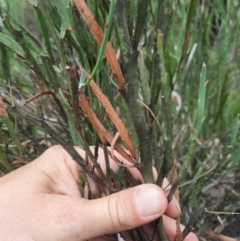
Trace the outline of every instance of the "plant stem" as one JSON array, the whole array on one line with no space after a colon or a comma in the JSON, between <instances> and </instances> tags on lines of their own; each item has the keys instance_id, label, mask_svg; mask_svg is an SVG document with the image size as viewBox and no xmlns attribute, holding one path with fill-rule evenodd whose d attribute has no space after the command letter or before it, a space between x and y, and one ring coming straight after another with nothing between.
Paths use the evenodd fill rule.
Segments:
<instances>
[{"instance_id":1,"label":"plant stem","mask_svg":"<svg viewBox=\"0 0 240 241\"><path fill-rule=\"evenodd\" d=\"M186 159L181 167L179 171L178 176L175 180L174 183L173 183L167 198L168 198L168 202L170 202L171 201L174 194L176 190L181 182L183 178L183 176L191 160L193 151L195 146L195 139L192 139L189 149L187 158Z\"/></svg>"},{"instance_id":2,"label":"plant stem","mask_svg":"<svg viewBox=\"0 0 240 241\"><path fill-rule=\"evenodd\" d=\"M126 4L125 0L118 0L116 7L116 19L117 23L116 29L122 55L122 65L123 73L125 77L126 85L126 89L120 91L130 111L131 115L135 128L138 138L139 147L141 159L141 165L140 169L142 174L145 181L150 183L154 182L152 168L153 161L151 157L151 143L149 129L146 122L144 112L143 110L137 101L138 97L137 63L138 53L133 50L128 31L126 16Z\"/></svg>"},{"instance_id":3,"label":"plant stem","mask_svg":"<svg viewBox=\"0 0 240 241\"><path fill-rule=\"evenodd\" d=\"M148 0L138 0L137 10L137 14L136 25L133 40L133 47L136 51L141 35L143 30L143 26L145 26L147 18L148 6L150 1Z\"/></svg>"},{"instance_id":4,"label":"plant stem","mask_svg":"<svg viewBox=\"0 0 240 241\"><path fill-rule=\"evenodd\" d=\"M171 95L170 82L169 80L168 73L166 72L164 60L165 55L164 52L163 39L163 35L159 34L157 38L158 48L159 53L161 57L160 67L161 71L162 96L161 96L163 104L163 110L165 114L164 117L164 122L166 129L165 133L164 134L164 154L163 171L163 175L166 176L168 175L171 169L173 164L172 151L172 127L173 129L172 115L171 108L172 110Z\"/></svg>"},{"instance_id":5,"label":"plant stem","mask_svg":"<svg viewBox=\"0 0 240 241\"><path fill-rule=\"evenodd\" d=\"M160 216L159 221L157 228L157 232L159 237L161 241L169 241L168 237L167 237L163 222L163 218L161 217Z\"/></svg>"}]
</instances>

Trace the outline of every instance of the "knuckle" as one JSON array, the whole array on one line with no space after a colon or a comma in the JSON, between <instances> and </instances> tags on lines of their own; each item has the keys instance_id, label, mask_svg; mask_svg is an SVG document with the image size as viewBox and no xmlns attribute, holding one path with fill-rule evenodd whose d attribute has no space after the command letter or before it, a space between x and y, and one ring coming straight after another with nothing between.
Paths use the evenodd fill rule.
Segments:
<instances>
[{"instance_id":1,"label":"knuckle","mask_svg":"<svg viewBox=\"0 0 240 241\"><path fill-rule=\"evenodd\" d=\"M118 193L114 195L110 195L108 199L107 208L108 209L107 211L109 215L109 220L111 227L115 230L117 230L124 229L126 225L125 212L126 208L124 208L124 203L122 199Z\"/></svg>"},{"instance_id":2,"label":"knuckle","mask_svg":"<svg viewBox=\"0 0 240 241\"><path fill-rule=\"evenodd\" d=\"M57 159L58 163L61 163L63 159L64 161L65 159L65 153L63 147L60 145L55 145L51 147L46 150L43 154L43 158L44 162L48 163L48 165L52 165L54 162L55 164Z\"/></svg>"},{"instance_id":3,"label":"knuckle","mask_svg":"<svg viewBox=\"0 0 240 241\"><path fill-rule=\"evenodd\" d=\"M55 159L60 156L64 156L64 152L65 154L63 147L60 145L55 145L53 146L52 146L46 150L44 154L50 157L54 157Z\"/></svg>"},{"instance_id":4,"label":"knuckle","mask_svg":"<svg viewBox=\"0 0 240 241\"><path fill-rule=\"evenodd\" d=\"M52 152L58 152L63 150L62 146L60 145L54 145L50 147L47 151Z\"/></svg>"}]
</instances>

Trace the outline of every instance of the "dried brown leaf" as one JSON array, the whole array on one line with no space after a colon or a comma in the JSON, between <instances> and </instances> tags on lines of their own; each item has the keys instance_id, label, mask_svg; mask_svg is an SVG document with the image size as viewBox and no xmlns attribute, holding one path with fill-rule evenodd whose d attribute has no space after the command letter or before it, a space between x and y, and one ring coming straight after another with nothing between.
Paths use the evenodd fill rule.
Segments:
<instances>
[{"instance_id":1,"label":"dried brown leaf","mask_svg":"<svg viewBox=\"0 0 240 241\"><path fill-rule=\"evenodd\" d=\"M43 92L38 93L35 95L29 98L25 103L26 104L27 104L43 96L48 95L52 95L52 92L48 90L44 91L41 91Z\"/></svg>"},{"instance_id":2,"label":"dried brown leaf","mask_svg":"<svg viewBox=\"0 0 240 241\"><path fill-rule=\"evenodd\" d=\"M98 134L99 137L103 144L106 140L110 145L112 143L114 138L112 136L104 127L95 114L90 107L89 103L87 99L87 98L83 92L80 92L79 95L79 104L80 106L86 114L90 122L91 123ZM115 143L114 148L120 155L128 161L135 166L136 164L135 160L117 143ZM71 98L71 95L70 97L65 94L66 98Z\"/></svg>"},{"instance_id":3,"label":"dried brown leaf","mask_svg":"<svg viewBox=\"0 0 240 241\"><path fill-rule=\"evenodd\" d=\"M94 94L98 99L104 107L106 112L108 116L115 126L120 134L120 135L124 142L126 147L129 151L134 159L136 158L136 153L135 148L129 136L128 131L123 122L119 117L118 115L112 106L107 97L103 94L101 90L93 80L92 81L91 79L89 84Z\"/></svg>"}]
</instances>

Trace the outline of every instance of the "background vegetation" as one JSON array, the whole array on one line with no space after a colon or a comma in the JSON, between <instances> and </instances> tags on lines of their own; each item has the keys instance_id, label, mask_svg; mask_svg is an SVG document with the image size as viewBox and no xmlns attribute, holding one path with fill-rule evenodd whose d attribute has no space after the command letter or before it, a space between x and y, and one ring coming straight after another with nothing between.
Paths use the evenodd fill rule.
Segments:
<instances>
[{"instance_id":1,"label":"background vegetation","mask_svg":"<svg viewBox=\"0 0 240 241\"><path fill-rule=\"evenodd\" d=\"M62 144L92 179L97 179L92 170L86 167L86 162L73 150L73 145L78 145L87 150L88 145L105 148L107 164L107 146L111 146L125 157L131 165L137 166L142 173L146 182L153 182L151 167L155 166L159 174L157 182L160 186L163 176L174 182L172 192L179 186L182 213L181 220L190 230L194 226L201 240L209 240L217 235L212 232L232 237L239 237L239 216L230 214L239 212L240 152L239 124L240 98L239 92L240 60L240 4L238 0L225 1L221 0L208 1L202 0L152 1L120 0L116 2L105 0L98 1L92 0L83 1L57 0L36 1L2 0L0 4L1 17L0 22L0 91L3 102L0 103L0 168L3 175L33 160L51 145ZM101 187L106 194L137 184L122 163L118 163L121 167L115 176L108 167L107 177L102 177L108 184L107 190ZM87 156L101 175L96 159L97 153L87 152ZM149 240L143 237L143 230L136 230L141 240ZM161 231L161 219L158 232L164 241ZM176 172L174 163L177 167L179 175L172 174ZM87 15L87 9L94 15ZM126 154L126 148L131 155Z\"/></svg>"}]
</instances>

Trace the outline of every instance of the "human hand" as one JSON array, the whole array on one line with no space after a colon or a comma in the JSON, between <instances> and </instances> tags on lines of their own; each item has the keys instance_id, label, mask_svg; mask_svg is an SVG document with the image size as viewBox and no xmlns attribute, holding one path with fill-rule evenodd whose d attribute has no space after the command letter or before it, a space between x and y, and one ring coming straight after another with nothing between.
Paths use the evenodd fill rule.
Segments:
<instances>
[{"instance_id":1,"label":"human hand","mask_svg":"<svg viewBox=\"0 0 240 241\"><path fill-rule=\"evenodd\" d=\"M55 146L50 148L34 161L25 166L18 169L0 179L0 232L2 240L11 241L65 241L69 240L74 241L92 240L96 241L109 240L115 240L117 239L106 238L102 235L128 230L148 223L156 219L165 213L170 217L164 216L164 224L169 240L175 240L176 232L176 220L169 218L178 216L180 212L176 205L173 201L168 205L165 193L162 189L155 185L151 184L145 184L132 188L101 198L93 200L88 200L81 197L78 186L79 176L79 168L77 164L61 146ZM185 241L198 241L197 237L191 232L185 239ZM91 191L96 195L99 191L96 185L91 182ZM99 155L99 162L104 162L102 151ZM77 147L77 151L84 157L84 151ZM117 169L116 164L112 163L113 169Z\"/></svg>"}]
</instances>

